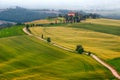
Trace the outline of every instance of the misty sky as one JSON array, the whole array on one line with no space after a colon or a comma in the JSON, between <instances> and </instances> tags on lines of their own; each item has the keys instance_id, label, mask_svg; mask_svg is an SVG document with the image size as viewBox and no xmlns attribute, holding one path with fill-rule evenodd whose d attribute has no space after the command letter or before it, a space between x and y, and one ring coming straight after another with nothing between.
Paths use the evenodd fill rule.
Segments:
<instances>
[{"instance_id":1,"label":"misty sky","mask_svg":"<svg viewBox=\"0 0 120 80\"><path fill-rule=\"evenodd\" d=\"M52 9L97 9L95 8L99 9L104 8L102 9L107 9L120 8L120 0L0 0L0 8L5 8L18 6L22 7L36 9L34 8L39 9L44 9L42 8L47 9L45 8Z\"/></svg>"}]
</instances>

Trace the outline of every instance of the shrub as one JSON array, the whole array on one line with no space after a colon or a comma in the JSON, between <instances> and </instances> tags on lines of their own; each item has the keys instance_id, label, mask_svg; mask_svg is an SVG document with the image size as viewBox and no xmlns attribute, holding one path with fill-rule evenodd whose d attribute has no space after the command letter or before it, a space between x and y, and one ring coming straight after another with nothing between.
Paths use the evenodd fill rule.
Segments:
<instances>
[{"instance_id":1,"label":"shrub","mask_svg":"<svg viewBox=\"0 0 120 80\"><path fill-rule=\"evenodd\" d=\"M36 24L36 26L43 26L43 24Z\"/></svg>"},{"instance_id":2,"label":"shrub","mask_svg":"<svg viewBox=\"0 0 120 80\"><path fill-rule=\"evenodd\" d=\"M85 51L84 50L82 46L83 45L77 45L76 47L76 51L81 54Z\"/></svg>"},{"instance_id":3,"label":"shrub","mask_svg":"<svg viewBox=\"0 0 120 80\"><path fill-rule=\"evenodd\" d=\"M26 28L28 29L29 28L29 24L26 24Z\"/></svg>"},{"instance_id":4,"label":"shrub","mask_svg":"<svg viewBox=\"0 0 120 80\"><path fill-rule=\"evenodd\" d=\"M88 56L89 56L93 53L90 52L88 52Z\"/></svg>"},{"instance_id":5,"label":"shrub","mask_svg":"<svg viewBox=\"0 0 120 80\"><path fill-rule=\"evenodd\" d=\"M43 33L41 36L42 40L43 38Z\"/></svg>"},{"instance_id":6,"label":"shrub","mask_svg":"<svg viewBox=\"0 0 120 80\"><path fill-rule=\"evenodd\" d=\"M54 25L54 23L50 23L50 25Z\"/></svg>"},{"instance_id":7,"label":"shrub","mask_svg":"<svg viewBox=\"0 0 120 80\"><path fill-rule=\"evenodd\" d=\"M49 42L51 42L51 38L49 36L47 39L47 42L51 43Z\"/></svg>"}]
</instances>

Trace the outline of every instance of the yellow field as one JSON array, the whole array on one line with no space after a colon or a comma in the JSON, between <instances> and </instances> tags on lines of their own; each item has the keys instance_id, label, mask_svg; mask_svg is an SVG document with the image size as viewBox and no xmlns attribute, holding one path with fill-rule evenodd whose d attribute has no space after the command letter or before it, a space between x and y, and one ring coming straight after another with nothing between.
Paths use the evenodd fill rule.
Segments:
<instances>
[{"instance_id":1,"label":"yellow field","mask_svg":"<svg viewBox=\"0 0 120 80\"><path fill-rule=\"evenodd\" d=\"M81 21L84 23L91 23L100 24L107 25L120 26L120 20L107 19L102 18L100 19L88 19L85 21Z\"/></svg>"},{"instance_id":2,"label":"yellow field","mask_svg":"<svg viewBox=\"0 0 120 80\"><path fill-rule=\"evenodd\" d=\"M28 24L48 24L53 22L54 21L46 20L36 20L34 21L25 23Z\"/></svg>"},{"instance_id":3,"label":"yellow field","mask_svg":"<svg viewBox=\"0 0 120 80\"><path fill-rule=\"evenodd\" d=\"M0 32L0 37L3 37L1 38L0 39L0 80L103 80L107 79L111 80L115 79L115 78L110 71L100 64L90 57L85 55L81 55L66 51L57 47L53 46L50 44L44 42L32 36L30 36L24 35L24 32L22 32L23 27L22 25L20 26L14 26L9 28L1 29Z\"/></svg>"},{"instance_id":4,"label":"yellow field","mask_svg":"<svg viewBox=\"0 0 120 80\"><path fill-rule=\"evenodd\" d=\"M108 60L108 59L112 59L118 57L120 57L120 37L118 36L113 35L109 34L101 33L87 30L75 28L61 27L62 26L58 27L33 27L29 29L31 30L33 34L40 36L42 35L40 34L43 34L45 38L50 37L51 37L52 41L53 42L68 48L75 50L76 45L81 44L85 49L85 50L93 52L97 55L103 59Z\"/></svg>"},{"instance_id":5,"label":"yellow field","mask_svg":"<svg viewBox=\"0 0 120 80\"><path fill-rule=\"evenodd\" d=\"M41 20L37 20L30 22L26 22L26 24L46 24L55 23L57 19L57 23L59 23L65 19L63 18L57 17L59 18L47 19Z\"/></svg>"}]
</instances>

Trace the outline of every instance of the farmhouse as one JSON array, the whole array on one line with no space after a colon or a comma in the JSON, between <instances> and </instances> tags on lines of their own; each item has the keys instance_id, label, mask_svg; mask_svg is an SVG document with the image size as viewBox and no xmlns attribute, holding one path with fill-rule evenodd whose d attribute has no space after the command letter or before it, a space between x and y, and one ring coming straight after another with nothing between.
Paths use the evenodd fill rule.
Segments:
<instances>
[{"instance_id":1,"label":"farmhouse","mask_svg":"<svg viewBox=\"0 0 120 80\"><path fill-rule=\"evenodd\" d=\"M76 13L74 12L70 12L69 11L68 16L75 16Z\"/></svg>"}]
</instances>

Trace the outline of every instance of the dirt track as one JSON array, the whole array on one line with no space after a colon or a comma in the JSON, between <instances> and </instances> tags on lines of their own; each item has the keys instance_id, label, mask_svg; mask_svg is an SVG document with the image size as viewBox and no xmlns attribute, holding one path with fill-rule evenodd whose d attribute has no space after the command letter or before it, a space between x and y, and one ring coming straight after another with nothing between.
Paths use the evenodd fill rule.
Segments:
<instances>
[{"instance_id":1,"label":"dirt track","mask_svg":"<svg viewBox=\"0 0 120 80\"><path fill-rule=\"evenodd\" d=\"M92 58L93 58L98 62L100 63L104 66L109 69L116 78L120 80L120 76L116 70L108 64L96 56L92 54L91 53Z\"/></svg>"},{"instance_id":2,"label":"dirt track","mask_svg":"<svg viewBox=\"0 0 120 80\"><path fill-rule=\"evenodd\" d=\"M111 72L116 78L120 80L120 76L116 70L108 64L96 56L97 55L91 54L91 57L104 66L111 71ZM46 42L47 41L43 39L30 33L29 32L27 29L28 28L23 28L23 31L27 34L31 36L33 36L37 38ZM55 46L68 51L73 52L74 52L74 51L67 48L61 46L54 43L50 43L53 44ZM87 53L86 52L86 54L87 54Z\"/></svg>"}]
</instances>

